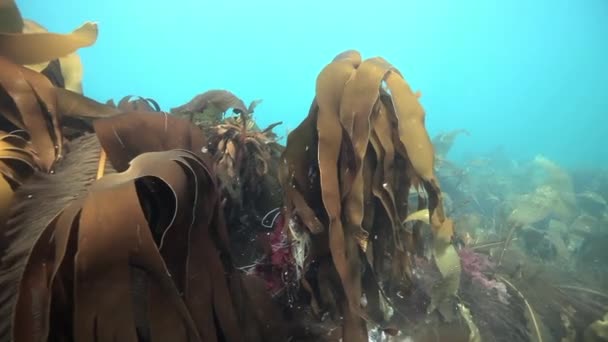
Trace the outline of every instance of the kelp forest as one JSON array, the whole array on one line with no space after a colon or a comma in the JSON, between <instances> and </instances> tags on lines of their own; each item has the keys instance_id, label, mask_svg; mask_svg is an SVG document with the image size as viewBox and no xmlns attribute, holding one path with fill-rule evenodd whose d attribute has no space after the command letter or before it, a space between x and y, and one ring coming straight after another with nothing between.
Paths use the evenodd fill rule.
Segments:
<instances>
[{"instance_id":1,"label":"kelp forest","mask_svg":"<svg viewBox=\"0 0 608 342\"><path fill-rule=\"evenodd\" d=\"M254 119L264 115L260 99L247 104L231 91L211 88L181 106L166 111L153 99L131 95L101 103L82 93L83 64L77 50L96 43L98 24L88 22L68 34L49 32L40 24L24 18L13 1L0 0L0 301L0 341L346 341L536 341L608 341L608 173L595 170L569 172L542 155L526 162L514 162L499 150L459 164L448 159L451 147L469 134L465 127L429 137L419 91L413 91L396 65L380 57L365 58L353 49L339 54L318 72L314 98L302 123L288 134L285 146L275 131L281 122L260 128Z\"/></svg>"}]
</instances>

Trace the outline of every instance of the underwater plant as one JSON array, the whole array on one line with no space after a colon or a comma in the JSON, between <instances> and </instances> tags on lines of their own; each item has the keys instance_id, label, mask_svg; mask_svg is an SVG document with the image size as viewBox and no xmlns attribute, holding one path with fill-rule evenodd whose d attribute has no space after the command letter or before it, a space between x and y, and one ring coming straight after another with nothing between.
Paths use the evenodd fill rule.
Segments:
<instances>
[{"instance_id":1,"label":"underwater plant","mask_svg":"<svg viewBox=\"0 0 608 342\"><path fill-rule=\"evenodd\" d=\"M64 156L64 148L65 138L71 128L79 130L86 128L91 128L89 122L91 118L111 116L120 112L116 109L101 104L72 91L56 87L42 74L11 62L0 56L0 130L12 135L5 142L14 143L13 147L5 148L0 156L5 161L0 172L6 182L19 177L20 182L12 182L10 187L2 187L2 196L10 199L11 194L32 170L39 170L45 172L53 172L55 162ZM24 149L17 140L24 140L28 147ZM6 164L6 160L17 160L17 165L13 162ZM23 161L27 164L26 169L22 167ZM13 137L18 133L21 138ZM0 211L7 210L5 206Z\"/></svg>"},{"instance_id":2,"label":"underwater plant","mask_svg":"<svg viewBox=\"0 0 608 342\"><path fill-rule=\"evenodd\" d=\"M286 218L290 225L296 224L311 237L310 254L306 262L306 271L315 263L315 268L328 270L302 278L303 288L309 289L313 307L322 306L343 316L341 336L346 341L367 341L367 322L387 326L382 303L386 301L383 284L406 289L411 282L412 258L422 241L419 222L408 228L402 223L411 212L428 208L433 236L432 250L435 262L443 277L433 296L430 311L456 294L461 263L451 241L453 230L452 220L445 217L439 183L434 173L434 156L433 147L424 126L424 110L398 70L380 57L363 60L357 51L347 51L337 56L317 77L316 94L307 117L288 137L280 176L285 197ZM418 209L407 206L410 187L419 193ZM365 305L361 299L365 295Z\"/></svg>"},{"instance_id":3,"label":"underwater plant","mask_svg":"<svg viewBox=\"0 0 608 342\"><path fill-rule=\"evenodd\" d=\"M11 205L14 193L14 189L22 185L27 178L32 174L35 169L35 153L29 141L23 137L22 132L16 131L9 133L0 131L0 222L4 222L8 213L8 209Z\"/></svg>"},{"instance_id":4,"label":"underwater plant","mask_svg":"<svg viewBox=\"0 0 608 342\"><path fill-rule=\"evenodd\" d=\"M225 117L228 110L232 108L232 112L238 116L244 116L250 126L248 129L252 129L255 123L251 118L256 106L262 101L260 100L252 101L248 107L245 104L241 99L231 92L227 90L217 89L212 89L198 95L185 104L174 108L169 109L171 113L183 117L187 117L193 122L205 130L222 122Z\"/></svg>"},{"instance_id":5,"label":"underwater plant","mask_svg":"<svg viewBox=\"0 0 608 342\"><path fill-rule=\"evenodd\" d=\"M253 120L249 115L240 114L239 116L227 118L221 123L211 127L213 131L208 146L208 152L214 156L218 170L227 177L223 183L234 210L241 209L246 206L259 212L264 213L280 204L280 196L278 187L277 176L279 157L283 149L276 141L277 137L271 129L282 123L275 123L262 130L257 129ZM276 196L260 196L263 191L274 185ZM259 201L263 201L265 197L275 198L271 207L261 205ZM275 179L274 184L267 184ZM261 219L261 215L256 219Z\"/></svg>"},{"instance_id":6,"label":"underwater plant","mask_svg":"<svg viewBox=\"0 0 608 342\"><path fill-rule=\"evenodd\" d=\"M0 339L5 340L11 336L16 341L52 337L80 340L104 339L109 336L123 340L153 339L177 341L213 341L226 339L232 341L284 341L286 326L265 292L262 281L241 273L232 265L226 228L220 203L219 188L209 160L200 152L206 141L198 128L182 119L155 113L129 113L94 121L95 134L86 135L67 145L72 151L57 163L55 175L40 173L17 190L17 201L3 239L8 248L4 251L0 284ZM100 155L107 154L107 165Z\"/></svg>"},{"instance_id":7,"label":"underwater plant","mask_svg":"<svg viewBox=\"0 0 608 342\"><path fill-rule=\"evenodd\" d=\"M54 85L82 94L82 76L83 70L81 61L76 51L81 48L93 45L97 41L98 31L97 25L92 22L87 22L71 33L65 34L50 33L41 25L33 20L23 19L19 10L14 1L10 0L2 0L0 4L0 56L5 58L14 63L22 65L32 70L40 72L48 77Z\"/></svg>"},{"instance_id":8,"label":"underwater plant","mask_svg":"<svg viewBox=\"0 0 608 342\"><path fill-rule=\"evenodd\" d=\"M276 211L283 201L278 178L280 157L283 147L277 141L277 137L273 130L280 122L272 124L261 130L255 122L253 115L261 100L254 100L248 106L232 92L216 89L197 95L185 105L171 109L172 114L192 121L210 138L204 150L213 160L219 178L226 218L229 224L233 249L240 252L236 257L247 264L251 263L251 253L258 255L257 251L248 251L252 240L256 240L258 235L267 232L270 227L263 221L267 213ZM234 115L226 115L231 108ZM263 249L270 246L260 246Z\"/></svg>"},{"instance_id":9,"label":"underwater plant","mask_svg":"<svg viewBox=\"0 0 608 342\"><path fill-rule=\"evenodd\" d=\"M128 112L135 112L139 111L146 112L161 112L161 109L159 105L154 99L150 98L146 98L139 96L128 95L122 98L117 104L112 100L107 101L106 104L110 106L115 107L123 111Z\"/></svg>"}]
</instances>

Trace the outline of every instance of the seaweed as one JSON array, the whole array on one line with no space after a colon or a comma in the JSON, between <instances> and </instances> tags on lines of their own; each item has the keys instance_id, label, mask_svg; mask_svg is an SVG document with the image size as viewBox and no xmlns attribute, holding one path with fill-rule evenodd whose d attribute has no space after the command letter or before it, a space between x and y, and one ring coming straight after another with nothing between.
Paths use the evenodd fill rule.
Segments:
<instances>
[{"instance_id":1,"label":"seaweed","mask_svg":"<svg viewBox=\"0 0 608 342\"><path fill-rule=\"evenodd\" d=\"M232 341L256 340L286 340L286 326L281 323L280 314L263 291L260 291L261 281L241 274L233 267L221 208L219 188L209 160L200 151L205 141L201 131L186 121L156 113L129 113L95 121L96 135L80 138L90 142L77 145L73 156L70 153L58 163L57 173L52 175L40 174L18 190L16 206L3 238L9 247L4 254L0 279L0 339L46 339L47 335L76 340L104 339L106 336L135 341L138 339ZM100 149L106 152L112 168L96 181ZM154 139L136 139L144 129ZM86 157L78 152L78 145L88 146ZM72 312L70 315L57 315L57 312ZM70 172L78 177L65 177ZM121 306L120 314L114 308ZM31 215L35 209L39 215ZM263 312L252 308L264 308Z\"/></svg>"},{"instance_id":2,"label":"seaweed","mask_svg":"<svg viewBox=\"0 0 608 342\"><path fill-rule=\"evenodd\" d=\"M224 90L210 90L196 96L192 100L185 104L171 109L170 113L201 113L207 110L211 110L217 113L225 113L229 108L233 108L233 112L237 114L247 114L252 113L257 103L255 100L249 107L245 106L244 102L230 91Z\"/></svg>"},{"instance_id":3,"label":"seaweed","mask_svg":"<svg viewBox=\"0 0 608 342\"><path fill-rule=\"evenodd\" d=\"M20 66L0 57L0 111L6 123L0 127L8 131L16 129L25 130L31 140L33 149L37 152L36 161L38 166L45 171L51 171L56 160L62 157L63 150L63 142L61 118L65 116L74 117L101 117L111 116L118 113L118 111L79 94L65 89L55 87L44 75L24 67ZM96 113L91 116L90 113Z\"/></svg>"},{"instance_id":4,"label":"seaweed","mask_svg":"<svg viewBox=\"0 0 608 342\"><path fill-rule=\"evenodd\" d=\"M8 133L0 131L0 222L4 222L8 213L8 209L11 205L15 189L22 185L25 181L36 169L35 154L30 142L24 136L23 132L15 131Z\"/></svg>"},{"instance_id":5,"label":"seaweed","mask_svg":"<svg viewBox=\"0 0 608 342\"><path fill-rule=\"evenodd\" d=\"M9 60L16 64L27 65L32 65L44 63L70 55L81 48L93 45L97 41L98 31L97 24L92 22L85 22L82 26L67 34L60 34L48 32L41 26L33 22L28 23L21 18L21 14L15 6L14 1L6 0L4 4L0 7L0 17L8 18L0 29L0 56ZM25 24L30 25L30 29L29 33L24 31Z\"/></svg>"},{"instance_id":6,"label":"seaweed","mask_svg":"<svg viewBox=\"0 0 608 342\"><path fill-rule=\"evenodd\" d=\"M313 236L309 260L328 260L336 277L321 281L322 274L316 275L318 286L330 286L319 291L337 293L333 300L325 298L314 298L317 303L329 303L342 314L342 337L349 341L367 341L366 321L384 325L381 305L383 292L379 279L388 281L393 286L406 287L411 280L412 261L410 256L415 250L422 222L417 223L414 229L406 229L402 223L411 212L428 208L431 228L434 238L433 247L435 260L443 275L445 285L435 298L438 304L456 293L460 268L459 260L451 244L453 229L451 220L445 217L439 183L434 173L434 156L432 144L424 127L424 110L398 70L382 58L377 57L363 60L357 51L346 51L338 56L322 70L317 79L316 95L307 118L288 136L280 177L284 193L287 219L300 224ZM408 198L410 187L420 192L419 209L408 208ZM361 308L361 297L365 293L367 300L365 313Z\"/></svg>"},{"instance_id":7,"label":"seaweed","mask_svg":"<svg viewBox=\"0 0 608 342\"><path fill-rule=\"evenodd\" d=\"M124 97L120 100L118 104L115 104L113 100L106 101L106 104L113 107L121 109L122 111L129 112L143 111L144 112L161 112L161 109L159 105L154 99L150 98L146 98L139 96L128 95Z\"/></svg>"}]
</instances>

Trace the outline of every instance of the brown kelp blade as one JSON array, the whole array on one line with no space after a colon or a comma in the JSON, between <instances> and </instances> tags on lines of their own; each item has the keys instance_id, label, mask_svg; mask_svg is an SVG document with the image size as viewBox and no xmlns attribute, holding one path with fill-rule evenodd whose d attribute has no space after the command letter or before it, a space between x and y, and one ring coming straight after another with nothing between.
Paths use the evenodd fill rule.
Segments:
<instances>
[{"instance_id":1,"label":"brown kelp blade","mask_svg":"<svg viewBox=\"0 0 608 342\"><path fill-rule=\"evenodd\" d=\"M103 118L119 114L120 110L97 102L71 90L56 87L43 75L27 68L10 62L4 58L0 57L0 105L1 115L16 128L27 131L34 149L37 153L37 163L40 169L49 171L56 160L61 157L63 150L62 117L70 117L78 120Z\"/></svg>"},{"instance_id":2,"label":"brown kelp blade","mask_svg":"<svg viewBox=\"0 0 608 342\"><path fill-rule=\"evenodd\" d=\"M130 167L124 172L103 177L91 186L88 193L72 202L58 214L35 241L19 282L20 289L14 303L14 318L11 333L15 341L44 340L50 335L67 339L136 341L140 340L207 341L284 341L287 337L279 312L260 286L236 274L226 277L221 276L235 271L221 259L227 257L226 243L216 183L203 161L188 151L174 150L141 154L131 161ZM73 315L52 316L52 312L73 312Z\"/></svg>"},{"instance_id":3,"label":"brown kelp blade","mask_svg":"<svg viewBox=\"0 0 608 342\"><path fill-rule=\"evenodd\" d=\"M248 108L241 99L232 93L226 90L210 90L206 92L195 96L192 100L185 104L171 109L171 113L188 112L203 112L209 108L213 108L221 113L227 111L230 107L237 113L241 113L248 114L249 112ZM255 104L251 106L252 110L255 108Z\"/></svg>"},{"instance_id":4,"label":"brown kelp blade","mask_svg":"<svg viewBox=\"0 0 608 342\"><path fill-rule=\"evenodd\" d=\"M201 131L187 120L163 113L134 112L122 114L108 118L96 120L93 125L104 150L108 153L108 157L114 167L119 171L123 171L127 169L131 160L142 153L178 149L193 151L202 157L202 148L206 145L206 140Z\"/></svg>"},{"instance_id":5,"label":"brown kelp blade","mask_svg":"<svg viewBox=\"0 0 608 342\"><path fill-rule=\"evenodd\" d=\"M97 24L92 22L88 22L72 32L67 34L47 33L28 33L30 34L0 32L0 56L4 57L18 64L25 65L42 63L66 56L83 47L91 46L97 40L98 32Z\"/></svg>"},{"instance_id":6,"label":"brown kelp blade","mask_svg":"<svg viewBox=\"0 0 608 342\"><path fill-rule=\"evenodd\" d=\"M55 88L58 110L61 115L64 116L87 119L96 119L113 116L121 113L121 110L107 104L103 104L74 91L67 89L59 88Z\"/></svg>"},{"instance_id":7,"label":"brown kelp blade","mask_svg":"<svg viewBox=\"0 0 608 342\"><path fill-rule=\"evenodd\" d=\"M79 93L83 93L82 86L83 68L81 60L76 51L58 58L59 70L60 76L53 76L56 77L60 77L63 81L63 88ZM24 22L22 33L26 34L39 33L48 33L47 29L35 21L26 19ZM51 61L51 60L40 63L31 65L24 65L27 67L37 72L41 72L48 67Z\"/></svg>"},{"instance_id":8,"label":"brown kelp blade","mask_svg":"<svg viewBox=\"0 0 608 342\"><path fill-rule=\"evenodd\" d=\"M128 96L123 97L119 102L117 106L112 100L108 101L108 105L111 105L125 112L134 112L138 111L145 112L160 112L161 109L158 103L154 100L150 98L146 98L139 96L128 95Z\"/></svg>"},{"instance_id":9,"label":"brown kelp blade","mask_svg":"<svg viewBox=\"0 0 608 342\"><path fill-rule=\"evenodd\" d=\"M455 263L453 247L449 245L452 232L451 222L445 218L439 185L433 170L434 152L424 125L424 110L398 70L380 57L363 60L357 51L349 50L340 54L322 70L317 79L316 96L306 121L289 135L287 146L283 154L284 164L281 175L288 217L295 216L314 233L328 235L314 240L310 248L316 253L329 252L324 257L330 257L337 274L335 280L317 279L320 294L337 291L345 294L335 305L341 307L343 339L357 341L366 341L364 325L372 316L379 317L379 301L370 300L379 296L380 287L363 281L362 262L373 266L371 270L377 279L390 280L391 286L404 287L413 267L411 256L422 242L420 235L405 229L403 222L413 210L408 207L408 195L411 187L424 187L429 197L418 210L428 210L436 243L433 247L437 264L441 265L442 273L448 279L446 293L451 294L457 288L459 269ZM363 292L368 296L367 309L361 309L360 299ZM322 222L329 229L310 229L314 221ZM331 303L331 298L321 298L321 302ZM446 271L444 265L449 265L450 271Z\"/></svg>"},{"instance_id":10,"label":"brown kelp blade","mask_svg":"<svg viewBox=\"0 0 608 342\"><path fill-rule=\"evenodd\" d=\"M181 299L155 243L150 225L155 223L144 209L137 193L137 182L147 182L146 177L156 175L165 180L178 182L164 185L178 192L189 191L183 169L178 162L197 159L186 152L173 151L141 155L132 162L132 167L127 173L110 175L94 184L90 191L83 199L73 202L51 223L35 244L21 282L22 289L15 305L15 321L13 336L18 340L26 340L28 336L45 336L49 332L31 328L34 326L59 330L61 336L69 336L70 332L61 331L60 327L50 327L49 320L50 305L55 294L54 287L66 278L75 280L73 292L67 294L74 304L74 339L79 340L105 340L110 336L136 341L138 334L167 338L179 341L198 341L198 333L185 304ZM36 289L42 300L32 307L29 295L32 289ZM72 252L66 252L70 235L79 237L71 244ZM59 269L62 262L74 263L74 269ZM55 267L41 273L40 266L44 264ZM132 279L135 272L140 280L134 283ZM188 225L173 229L193 229ZM57 249L56 253L44 252L49 249ZM120 314L114 309L121 306ZM138 295L139 302L132 297ZM179 203L187 208L189 204ZM172 217L173 212L165 212Z\"/></svg>"},{"instance_id":11,"label":"brown kelp blade","mask_svg":"<svg viewBox=\"0 0 608 342\"><path fill-rule=\"evenodd\" d=\"M54 87L45 76L21 66L14 64L4 58L0 57L0 91L0 106L3 116L17 127L25 129L31 138L32 144L39 156L41 168L48 171L62 151L62 143L58 113Z\"/></svg>"},{"instance_id":12,"label":"brown kelp blade","mask_svg":"<svg viewBox=\"0 0 608 342\"><path fill-rule=\"evenodd\" d=\"M28 141L16 134L7 133L0 131L0 227L4 222L8 213L8 209L12 203L13 194L16 187L22 184L25 178L32 174L35 169L35 155Z\"/></svg>"}]
</instances>

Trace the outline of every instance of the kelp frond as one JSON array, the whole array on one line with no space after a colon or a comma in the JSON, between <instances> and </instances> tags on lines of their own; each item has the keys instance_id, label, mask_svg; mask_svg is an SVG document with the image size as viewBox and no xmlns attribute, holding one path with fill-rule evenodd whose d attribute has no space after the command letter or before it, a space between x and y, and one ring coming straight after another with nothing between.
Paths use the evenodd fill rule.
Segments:
<instances>
[{"instance_id":1,"label":"kelp frond","mask_svg":"<svg viewBox=\"0 0 608 342\"><path fill-rule=\"evenodd\" d=\"M14 191L37 169L36 154L32 147L30 142L24 137L22 133L17 131L9 133L0 131L0 227L1 227L8 213L8 209L12 202Z\"/></svg>"},{"instance_id":2,"label":"kelp frond","mask_svg":"<svg viewBox=\"0 0 608 342\"><path fill-rule=\"evenodd\" d=\"M78 162L59 166L69 169L33 180L20 190L20 202L3 237L8 246L4 252L0 284L0 340L45 340L48 336L78 340L114 339L125 340L217 341L225 339L233 341L284 341L286 328L259 280L238 273L232 264L220 201L220 192L210 163L200 151L205 142L199 129L184 120L155 113L132 113L95 121L95 129L99 144L87 144L87 156L86 172ZM101 148L107 153L109 162L118 173L109 172L95 181ZM33 190L45 188L44 195L66 192L55 201L46 201ZM48 219L31 222L34 210L46 213ZM58 177L77 170L84 174L77 177ZM150 139L139 139L142 130L150 135ZM86 184L77 179L87 177Z\"/></svg>"},{"instance_id":3,"label":"kelp frond","mask_svg":"<svg viewBox=\"0 0 608 342\"><path fill-rule=\"evenodd\" d=\"M402 223L412 212L428 209L430 226L434 236L433 249L436 262L444 278L443 290L435 298L438 303L454 295L457 289L460 270L459 259L451 243L453 228L451 220L445 217L439 184L434 172L434 156L433 147L424 126L424 110L398 70L380 57L363 60L357 51L347 51L337 56L317 77L316 95L307 118L289 136L283 159L281 178L288 218L305 226L311 234L325 237L313 239L311 259L331 254L331 268L337 272L338 283L329 280L331 290L321 289L321 294L331 291L344 294L344 298L335 301L343 316L343 339L351 341L367 341L366 321L382 322L379 282L387 281L393 285L406 287L411 276L412 262L411 258L421 240L420 232L423 222L417 221L412 229L405 229ZM421 197L416 208L408 207L409 188L424 189L425 197ZM365 314L361 308L361 298L364 293L367 299ZM328 280L322 280L318 274L319 287L328 286ZM317 302L328 303L329 298L319 298Z\"/></svg>"},{"instance_id":4,"label":"kelp frond","mask_svg":"<svg viewBox=\"0 0 608 342\"><path fill-rule=\"evenodd\" d=\"M107 101L107 105L117 108L125 112L135 112L139 111L146 112L161 112L160 106L154 99L150 98L146 98L139 96L128 95L128 96L123 97L116 105L113 100Z\"/></svg>"}]
</instances>

